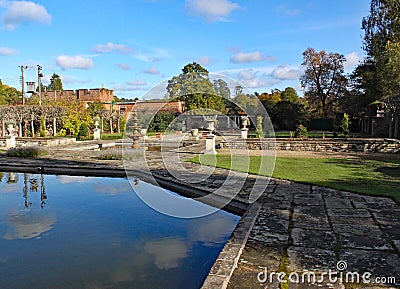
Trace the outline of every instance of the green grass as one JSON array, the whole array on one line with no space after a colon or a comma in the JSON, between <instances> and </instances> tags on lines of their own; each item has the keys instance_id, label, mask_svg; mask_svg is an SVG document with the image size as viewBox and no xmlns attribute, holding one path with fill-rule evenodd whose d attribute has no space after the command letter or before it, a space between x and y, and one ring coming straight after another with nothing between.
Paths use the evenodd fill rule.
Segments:
<instances>
[{"instance_id":1,"label":"green grass","mask_svg":"<svg viewBox=\"0 0 400 289\"><path fill-rule=\"evenodd\" d=\"M386 160L374 160L358 158L301 158L277 157L274 171L272 176L276 178L290 180L309 184L313 184L343 190L371 195L388 196L400 203L400 161ZM241 171L258 174L261 159L272 161L271 157L263 157L251 156L249 169L247 169L246 161L246 157L241 156L217 155L215 161L215 156L205 155L193 157L190 161L239 171Z\"/></svg>"},{"instance_id":2,"label":"green grass","mask_svg":"<svg viewBox=\"0 0 400 289\"><path fill-rule=\"evenodd\" d=\"M105 133L101 134L101 140L109 140L122 139L123 137L123 133L112 133L114 134L108 133ZM92 138L93 140L93 137Z\"/></svg>"}]
</instances>

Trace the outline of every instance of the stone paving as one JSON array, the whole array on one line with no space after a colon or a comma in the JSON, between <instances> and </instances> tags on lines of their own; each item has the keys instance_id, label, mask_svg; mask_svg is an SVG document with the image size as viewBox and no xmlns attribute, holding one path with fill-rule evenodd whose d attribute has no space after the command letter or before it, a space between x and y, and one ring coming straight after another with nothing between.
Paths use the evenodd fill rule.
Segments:
<instances>
[{"instance_id":1,"label":"stone paving","mask_svg":"<svg viewBox=\"0 0 400 289\"><path fill-rule=\"evenodd\" d=\"M233 288L237 289L276 288L363 288L400 287L400 206L391 199L378 197L372 197L326 188L273 179L269 183L256 203L249 205L248 196L256 181L256 176L219 169L212 169L212 173L207 169L191 163L184 163L184 170L176 158L184 160L194 156L200 146L171 150L162 154L153 152L147 156L147 164L154 177L183 184L196 173L199 181L185 185L211 192L218 190L219 196L228 196L239 187L239 192L234 196L235 200L249 207L211 270L202 288ZM96 159L96 152L76 149L71 153L71 147L51 149L51 155L46 159L14 161L33 166L48 165L68 167L68 165L115 169L124 167L121 161L100 161ZM330 271L341 272L344 282L347 273L357 272L361 275L370 272L371 276L365 275L373 284L363 284L355 279L350 283L330 280L326 274ZM292 282L306 271L315 274L317 285L310 282ZM377 278L389 280L388 284L376 284ZM10 159L0 158L0 165L10 164ZM287 275L279 281L278 273ZM349 275L350 281L357 276ZM229 182L225 182L229 174Z\"/></svg>"}]
</instances>

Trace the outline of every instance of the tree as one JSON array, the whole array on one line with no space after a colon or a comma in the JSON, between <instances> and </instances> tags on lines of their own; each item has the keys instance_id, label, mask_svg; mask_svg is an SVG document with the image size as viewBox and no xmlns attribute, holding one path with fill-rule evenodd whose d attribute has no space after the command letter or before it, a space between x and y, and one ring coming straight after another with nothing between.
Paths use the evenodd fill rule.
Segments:
<instances>
[{"instance_id":1,"label":"tree","mask_svg":"<svg viewBox=\"0 0 400 289\"><path fill-rule=\"evenodd\" d=\"M381 84L383 96L385 100L390 100L394 98L398 98L400 94L400 42L393 43L389 40L386 45L384 53L382 57L382 67L378 70L378 75Z\"/></svg>"},{"instance_id":2,"label":"tree","mask_svg":"<svg viewBox=\"0 0 400 289\"><path fill-rule=\"evenodd\" d=\"M227 84L224 80L220 79L213 81L214 87L215 90L217 94L225 98L226 99L230 99L231 95L230 89L229 88Z\"/></svg>"},{"instance_id":3,"label":"tree","mask_svg":"<svg viewBox=\"0 0 400 289\"><path fill-rule=\"evenodd\" d=\"M372 77L377 89L376 100L383 101L391 114L391 118L394 118L394 137L398 137L399 129L400 99L400 89L399 85L400 73L400 62L399 58L400 54L400 5L399 1L391 0L371 0L370 9L370 13L367 17L363 18L362 25L364 32L364 50L366 51L368 60L373 65L376 72ZM369 85L365 85L366 94L371 94L371 90L375 90ZM390 120L389 129L389 136L392 136L392 120ZM363 75L363 79L369 77L369 75Z\"/></svg>"},{"instance_id":4,"label":"tree","mask_svg":"<svg viewBox=\"0 0 400 289\"><path fill-rule=\"evenodd\" d=\"M393 43L389 41L387 43L385 52L383 57L384 59L384 64L378 73L379 78L382 85L383 99L390 114L391 114L391 118L389 128L389 137L398 138L399 134L400 103L400 42ZM392 125L393 125L392 118L394 122L394 132Z\"/></svg>"},{"instance_id":5,"label":"tree","mask_svg":"<svg viewBox=\"0 0 400 289\"><path fill-rule=\"evenodd\" d=\"M47 90L58 91L63 91L63 86L62 81L59 75L55 73L54 72L50 79L50 83L47 88L49 89Z\"/></svg>"},{"instance_id":6,"label":"tree","mask_svg":"<svg viewBox=\"0 0 400 289\"><path fill-rule=\"evenodd\" d=\"M400 13L400 5L398 1L394 0L371 0L370 9L370 14L362 19L362 28L364 31L364 49L370 59L379 62L380 57L383 55L388 41L395 42L400 42L400 21L399 17Z\"/></svg>"},{"instance_id":7,"label":"tree","mask_svg":"<svg viewBox=\"0 0 400 289\"><path fill-rule=\"evenodd\" d=\"M299 97L296 90L295 89L291 87L287 87L282 93L281 91L281 100L283 101L287 101L292 103L296 103L299 101Z\"/></svg>"},{"instance_id":8,"label":"tree","mask_svg":"<svg viewBox=\"0 0 400 289\"><path fill-rule=\"evenodd\" d=\"M78 135L82 123L86 123L89 127L93 123L93 119L92 119L88 110L86 109L84 104L78 100L66 100L60 99L55 102L56 106L64 107L66 112L62 120L62 126L66 134L76 136Z\"/></svg>"},{"instance_id":9,"label":"tree","mask_svg":"<svg viewBox=\"0 0 400 289\"><path fill-rule=\"evenodd\" d=\"M89 112L91 117L93 118L100 114L100 111L104 110L104 106L102 102L98 101L94 101L94 102L89 103L87 109Z\"/></svg>"},{"instance_id":10,"label":"tree","mask_svg":"<svg viewBox=\"0 0 400 289\"><path fill-rule=\"evenodd\" d=\"M307 121L306 111L305 110L304 105L299 102L280 101L272 108L270 114L271 120L273 124L277 129L286 130L295 130L297 126Z\"/></svg>"},{"instance_id":11,"label":"tree","mask_svg":"<svg viewBox=\"0 0 400 289\"><path fill-rule=\"evenodd\" d=\"M350 74L349 79L349 92L348 96L340 100L341 104L342 110L347 112L354 116L362 117L367 112L369 104L377 100L382 93L379 88L376 76L377 72L375 63L371 59L367 59L362 63L357 66L354 71Z\"/></svg>"},{"instance_id":12,"label":"tree","mask_svg":"<svg viewBox=\"0 0 400 289\"><path fill-rule=\"evenodd\" d=\"M0 105L5 105L14 104L19 101L21 94L16 88L8 86L9 85L2 84L1 79L0 82Z\"/></svg>"},{"instance_id":13,"label":"tree","mask_svg":"<svg viewBox=\"0 0 400 289\"><path fill-rule=\"evenodd\" d=\"M168 81L167 90L167 94L169 98L176 98L185 101L185 104L187 111L198 109L211 109L222 112L225 108L225 103L223 98L217 94L213 85L209 79L208 75L208 71L199 64L195 62L186 65L182 70L182 72L179 76L175 76L170 80Z\"/></svg>"},{"instance_id":14,"label":"tree","mask_svg":"<svg viewBox=\"0 0 400 289\"><path fill-rule=\"evenodd\" d=\"M303 65L305 69L304 73L301 77L301 83L305 90L305 96L308 101L315 111L317 116L326 118L334 114L338 99L342 97L346 94L347 80L344 74L344 66L345 58L343 55L336 53L327 53L324 51L316 52L313 48L309 48L303 52Z\"/></svg>"}]
</instances>

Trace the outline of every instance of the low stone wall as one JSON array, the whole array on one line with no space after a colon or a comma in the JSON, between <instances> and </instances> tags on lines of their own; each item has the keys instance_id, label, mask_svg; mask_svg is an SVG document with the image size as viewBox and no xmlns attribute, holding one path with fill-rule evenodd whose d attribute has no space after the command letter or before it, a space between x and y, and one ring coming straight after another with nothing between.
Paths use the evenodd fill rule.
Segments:
<instances>
[{"instance_id":1,"label":"low stone wall","mask_svg":"<svg viewBox=\"0 0 400 289\"><path fill-rule=\"evenodd\" d=\"M300 151L327 152L369 152L392 153L400 153L400 140L392 139L249 139L245 140L239 139L233 139L235 140L221 141L221 148L258 150L277 150Z\"/></svg>"},{"instance_id":2,"label":"low stone wall","mask_svg":"<svg viewBox=\"0 0 400 289\"><path fill-rule=\"evenodd\" d=\"M75 144L76 142L76 138L30 138L28 137L24 138L16 137L16 143L17 147L30 146L48 146L46 147L62 145ZM6 147L6 138L4 137L0 137L0 146Z\"/></svg>"}]
</instances>

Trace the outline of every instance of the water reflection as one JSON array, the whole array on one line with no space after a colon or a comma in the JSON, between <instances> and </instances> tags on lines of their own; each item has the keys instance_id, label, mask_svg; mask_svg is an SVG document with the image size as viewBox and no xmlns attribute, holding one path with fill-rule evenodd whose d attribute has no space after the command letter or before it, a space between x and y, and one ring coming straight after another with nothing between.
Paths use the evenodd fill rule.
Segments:
<instances>
[{"instance_id":1,"label":"water reflection","mask_svg":"<svg viewBox=\"0 0 400 289\"><path fill-rule=\"evenodd\" d=\"M55 215L44 215L40 212L32 211L14 211L8 214L8 225L11 230L6 233L3 238L7 240L26 239L37 238L42 234L51 230L56 222L56 218Z\"/></svg>"},{"instance_id":2,"label":"water reflection","mask_svg":"<svg viewBox=\"0 0 400 289\"><path fill-rule=\"evenodd\" d=\"M56 222L56 217L54 213L47 213L35 210L38 208L32 208L32 203L30 200L30 194L38 192L40 187L40 208L43 209L46 204L47 196L45 186L45 178L43 174L40 175L40 185L39 182L38 176L25 173L23 175L23 191L24 205L22 209L11 208L7 215L7 220L8 230L2 237L7 240L8 240L39 238L42 234L51 230ZM6 188L9 188L10 192L16 189L20 174L12 172L8 172L7 175Z\"/></svg>"},{"instance_id":3,"label":"water reflection","mask_svg":"<svg viewBox=\"0 0 400 289\"><path fill-rule=\"evenodd\" d=\"M4 261L0 261L0 278L3 288L35 289L56 288L186 288L199 288L218 254L239 218L223 212L201 218L188 220L169 217L158 213L145 205L136 195L126 179L56 176L37 174L16 174L3 173L3 180L0 184L0 192L8 192L0 195L0 255ZM134 187L157 197L159 189L142 181ZM188 200L186 210L200 210L204 205ZM19 272L25 272L24 278L20 278ZM20 242L14 240L25 240Z\"/></svg>"},{"instance_id":4,"label":"water reflection","mask_svg":"<svg viewBox=\"0 0 400 289\"><path fill-rule=\"evenodd\" d=\"M29 178L29 174L25 173L24 174L24 184L23 193L25 201L25 208L29 208L32 204L29 200L28 185L28 181L29 183L29 192L38 192L39 188L39 181L37 177L35 176L31 176L33 177ZM43 209L46 203L47 197L45 186L45 179L44 174L40 174L40 200L41 202L40 205Z\"/></svg>"}]
</instances>

